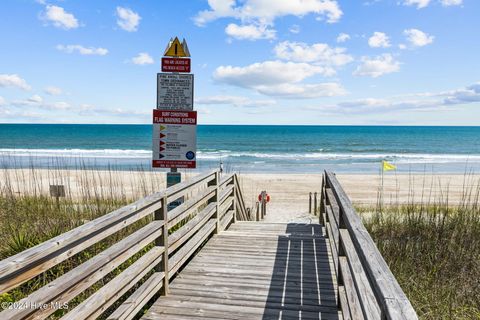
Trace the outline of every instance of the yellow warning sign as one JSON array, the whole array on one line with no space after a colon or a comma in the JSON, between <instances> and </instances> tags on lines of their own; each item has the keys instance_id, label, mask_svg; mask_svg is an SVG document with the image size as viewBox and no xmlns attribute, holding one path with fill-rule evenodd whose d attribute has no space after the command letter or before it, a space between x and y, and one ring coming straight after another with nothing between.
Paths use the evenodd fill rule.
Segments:
<instances>
[{"instance_id":1,"label":"yellow warning sign","mask_svg":"<svg viewBox=\"0 0 480 320\"><path fill-rule=\"evenodd\" d=\"M174 40L171 39L165 51L164 56L177 57L190 57L190 55L186 41L183 38L183 43L180 43L180 42L177 36Z\"/></svg>"}]
</instances>

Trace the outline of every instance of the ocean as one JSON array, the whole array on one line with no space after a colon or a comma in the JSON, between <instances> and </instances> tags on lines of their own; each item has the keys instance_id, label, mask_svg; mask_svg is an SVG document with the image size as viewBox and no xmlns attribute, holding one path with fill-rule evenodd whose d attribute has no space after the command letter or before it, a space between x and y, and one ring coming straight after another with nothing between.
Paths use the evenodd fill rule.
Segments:
<instances>
[{"instance_id":1,"label":"ocean","mask_svg":"<svg viewBox=\"0 0 480 320\"><path fill-rule=\"evenodd\" d=\"M226 170L245 172L320 173L323 169L352 173L378 173L382 159L396 164L399 172L455 173L480 172L480 127L373 126L315 126L199 125L197 137L197 171L204 171L217 168L221 160ZM152 137L152 125L88 125L66 124L0 124L0 162L3 167L60 167L74 168L80 165L90 168L114 167L120 169L150 168Z\"/></svg>"}]
</instances>

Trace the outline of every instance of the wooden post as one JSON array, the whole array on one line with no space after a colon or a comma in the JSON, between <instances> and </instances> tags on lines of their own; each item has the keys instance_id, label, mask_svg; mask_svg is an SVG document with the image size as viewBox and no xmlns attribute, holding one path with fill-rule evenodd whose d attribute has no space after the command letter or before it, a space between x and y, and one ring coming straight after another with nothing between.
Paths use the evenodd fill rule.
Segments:
<instances>
[{"instance_id":1,"label":"wooden post","mask_svg":"<svg viewBox=\"0 0 480 320\"><path fill-rule=\"evenodd\" d=\"M256 221L260 221L260 211L259 202L256 202Z\"/></svg>"},{"instance_id":2,"label":"wooden post","mask_svg":"<svg viewBox=\"0 0 480 320\"><path fill-rule=\"evenodd\" d=\"M314 195L314 215L317 215L317 192L315 192Z\"/></svg>"},{"instance_id":3,"label":"wooden post","mask_svg":"<svg viewBox=\"0 0 480 320\"><path fill-rule=\"evenodd\" d=\"M264 195L263 191L261 192L260 203L261 218L263 221L264 217L264 207L263 203L264 205L263 199Z\"/></svg>"},{"instance_id":4,"label":"wooden post","mask_svg":"<svg viewBox=\"0 0 480 320\"><path fill-rule=\"evenodd\" d=\"M309 195L309 211L308 211L311 215L312 211L312 192L310 192Z\"/></svg>"},{"instance_id":5,"label":"wooden post","mask_svg":"<svg viewBox=\"0 0 480 320\"><path fill-rule=\"evenodd\" d=\"M263 220L266 214L266 191L262 191L261 201L262 213L262 220Z\"/></svg>"},{"instance_id":6,"label":"wooden post","mask_svg":"<svg viewBox=\"0 0 480 320\"><path fill-rule=\"evenodd\" d=\"M162 228L162 234L155 242L156 246L160 246L164 247L164 251L161 263L154 268L158 272L164 272L163 286L161 290L161 295L168 295L169 291L169 279L168 252L168 209L167 196L165 195L161 200L162 207L154 212L154 220L163 220L164 224Z\"/></svg>"},{"instance_id":7,"label":"wooden post","mask_svg":"<svg viewBox=\"0 0 480 320\"><path fill-rule=\"evenodd\" d=\"M232 204L233 208L233 223L236 223L237 219L237 203L238 201L237 196L237 192L235 182L235 177L232 177L233 185L233 190L232 188L233 196L233 200Z\"/></svg>"},{"instance_id":8,"label":"wooden post","mask_svg":"<svg viewBox=\"0 0 480 320\"><path fill-rule=\"evenodd\" d=\"M325 208L325 175L322 175L322 179L320 197L320 202L319 219L319 223L324 226L326 226L323 217L324 214L326 209Z\"/></svg>"},{"instance_id":9,"label":"wooden post","mask_svg":"<svg viewBox=\"0 0 480 320\"><path fill-rule=\"evenodd\" d=\"M214 234L218 234L220 230L220 225L219 204L219 173L220 172L216 171L214 180L209 182L207 186L215 186L215 193L214 198L213 196L209 202L209 203L216 202L216 208L215 213L213 217L214 218L216 219L216 223L215 227Z\"/></svg>"}]
</instances>

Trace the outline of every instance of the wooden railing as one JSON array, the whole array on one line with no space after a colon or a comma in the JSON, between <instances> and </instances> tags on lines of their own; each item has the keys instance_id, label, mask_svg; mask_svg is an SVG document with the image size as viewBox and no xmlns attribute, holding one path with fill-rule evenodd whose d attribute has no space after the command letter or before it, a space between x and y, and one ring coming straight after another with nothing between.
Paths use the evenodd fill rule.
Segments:
<instances>
[{"instance_id":1,"label":"wooden railing","mask_svg":"<svg viewBox=\"0 0 480 320\"><path fill-rule=\"evenodd\" d=\"M322 196L320 206L320 222L324 224L330 244L338 285L338 298L339 306L343 313L344 319L398 319L411 320L418 319L417 315L410 302L402 290L363 224L334 174L330 172L325 172L322 182Z\"/></svg>"},{"instance_id":2,"label":"wooden railing","mask_svg":"<svg viewBox=\"0 0 480 320\"><path fill-rule=\"evenodd\" d=\"M204 174L139 200L38 245L6 259L0 262L0 294L7 292L40 275L59 264L99 242L142 219L146 220L145 225L93 257L60 276L0 313L0 319L44 319L86 290L114 271L125 262L141 255L124 270L64 315L63 319L95 319L109 308L122 296L136 288L132 294L109 315L108 319L132 319L156 293L168 294L169 281L211 235L220 232L237 219L249 220L236 174L221 177L219 172ZM167 212L168 204L183 196L187 199L184 203Z\"/></svg>"}]
</instances>

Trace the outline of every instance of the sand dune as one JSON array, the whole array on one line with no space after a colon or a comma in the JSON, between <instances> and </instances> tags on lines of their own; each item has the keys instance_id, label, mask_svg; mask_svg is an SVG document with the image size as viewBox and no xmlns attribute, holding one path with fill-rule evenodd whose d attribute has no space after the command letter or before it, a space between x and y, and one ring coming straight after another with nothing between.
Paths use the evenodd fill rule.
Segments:
<instances>
[{"instance_id":1,"label":"sand dune","mask_svg":"<svg viewBox=\"0 0 480 320\"><path fill-rule=\"evenodd\" d=\"M134 199L165 188L165 172L159 172L84 170L4 169L0 171L0 180L4 188L8 183L17 194L30 193L37 193L48 194L48 188L50 184L63 184L72 197L82 197L86 185L91 192L100 192L104 195L123 195L128 198ZM288 220L292 217L303 217L309 220L308 209L309 192L320 192L322 174L240 174L239 178L247 206L254 207L258 194L264 189L271 195L271 201L268 205L268 220L273 221L277 220L282 221ZM433 175L408 175L389 172L384 179L384 198L386 204L411 201L420 202L426 202L440 199L447 200L451 204L459 203L462 199L464 189L471 189L476 193L480 182L480 175L473 175L469 176L445 174ZM380 184L380 175L356 174L337 174L338 178L347 193L356 205L371 206L376 205ZM187 179L194 174L185 174Z\"/></svg>"}]
</instances>

